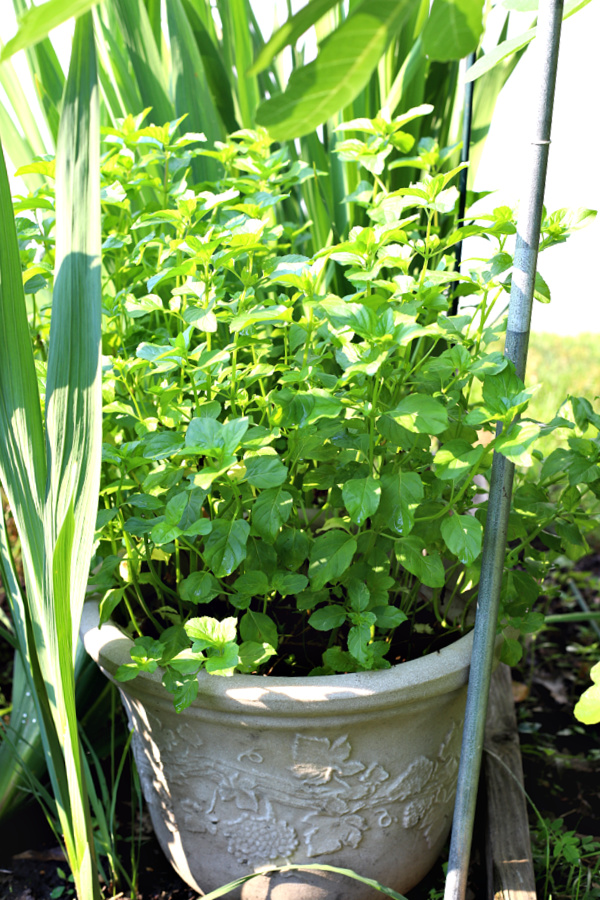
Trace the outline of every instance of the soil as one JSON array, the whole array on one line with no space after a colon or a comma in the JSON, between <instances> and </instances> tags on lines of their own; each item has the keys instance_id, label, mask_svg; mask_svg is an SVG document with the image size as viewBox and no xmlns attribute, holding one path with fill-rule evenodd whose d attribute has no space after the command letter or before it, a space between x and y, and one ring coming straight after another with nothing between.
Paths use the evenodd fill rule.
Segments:
<instances>
[{"instance_id":1,"label":"soil","mask_svg":"<svg viewBox=\"0 0 600 900\"><path fill-rule=\"evenodd\" d=\"M568 880L568 866L562 871L554 837L549 848L552 872L547 884L546 831L539 826L540 816L551 823L563 819L555 834L573 833L574 839L590 837L600 843L600 823L596 814L600 804L600 728L582 726L574 719L573 708L580 694L589 684L589 670L600 655L600 636L586 623L572 623L549 628L530 639L522 662L513 671L513 684L521 741L526 790L530 799L530 820L539 897L552 896L553 900L571 900L576 894ZM75 895L64 857L37 804L29 803L8 822L0 824L0 900L67 900ZM197 896L172 872L155 840L144 812L140 823L142 838L139 860L137 894L123 889L115 894L105 886L104 896L128 900L191 900ZM572 578L592 609L600 611L600 552L581 560L575 568L559 574L544 612L552 614L578 610L568 582ZM600 899L599 848L581 865L586 876L586 892L576 893L583 900ZM444 875L439 864L429 878L410 893L410 900L427 900L441 896ZM475 845L471 870L470 900L485 896L482 850ZM0 640L0 683L8 700L13 651ZM121 799L116 812L123 833L131 819L131 808ZM130 859L129 844L122 844L122 860Z\"/></svg>"}]
</instances>

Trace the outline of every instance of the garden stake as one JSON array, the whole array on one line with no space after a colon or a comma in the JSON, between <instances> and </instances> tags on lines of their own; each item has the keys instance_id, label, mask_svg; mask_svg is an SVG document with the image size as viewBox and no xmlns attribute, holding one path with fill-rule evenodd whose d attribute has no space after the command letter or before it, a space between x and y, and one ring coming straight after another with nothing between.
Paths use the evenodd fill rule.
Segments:
<instances>
[{"instance_id":1,"label":"garden stake","mask_svg":"<svg viewBox=\"0 0 600 900\"><path fill-rule=\"evenodd\" d=\"M474 82L470 81L465 84L462 133L462 143L460 163L469 163L470 153L471 133L473 113L473 96ZM459 175L459 196L458 223L460 227L465 215L467 190L468 169L464 168ZM456 272L460 274L463 241L459 241L456 246L455 255L455 264ZM472 52L465 59L465 72L476 62L476 52ZM457 315L459 298L456 293L452 300L451 315ZM455 290L459 285L460 281L455 284Z\"/></svg>"},{"instance_id":2,"label":"garden stake","mask_svg":"<svg viewBox=\"0 0 600 900\"><path fill-rule=\"evenodd\" d=\"M486 523L472 658L447 877L444 900L464 900L466 888L493 657L514 470L514 464L496 451L493 461L488 512ZM541 74L527 193L520 208L505 348L505 356L514 363L517 375L522 379L525 373L549 147L563 5L563 0L548 0L540 5L538 33Z\"/></svg>"}]
</instances>

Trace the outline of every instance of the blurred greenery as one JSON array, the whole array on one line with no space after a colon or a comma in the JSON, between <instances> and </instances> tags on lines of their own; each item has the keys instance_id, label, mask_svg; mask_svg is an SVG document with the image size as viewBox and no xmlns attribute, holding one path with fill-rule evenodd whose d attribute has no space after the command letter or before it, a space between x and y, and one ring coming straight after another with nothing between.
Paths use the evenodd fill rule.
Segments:
<instances>
[{"instance_id":1,"label":"blurred greenery","mask_svg":"<svg viewBox=\"0 0 600 900\"><path fill-rule=\"evenodd\" d=\"M593 402L600 393L600 357L598 351L600 344L600 335L590 333L571 336L546 333L531 333L527 372L527 385L543 384L543 388L534 395L529 407L529 412L532 417L547 421L555 414L557 408L569 395L582 396Z\"/></svg>"}]
</instances>

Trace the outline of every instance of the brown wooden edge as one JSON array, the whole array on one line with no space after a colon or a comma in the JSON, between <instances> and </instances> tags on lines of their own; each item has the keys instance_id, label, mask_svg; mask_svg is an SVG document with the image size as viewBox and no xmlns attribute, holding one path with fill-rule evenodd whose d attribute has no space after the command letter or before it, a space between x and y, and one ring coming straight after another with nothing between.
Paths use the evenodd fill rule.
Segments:
<instances>
[{"instance_id":1,"label":"brown wooden edge","mask_svg":"<svg viewBox=\"0 0 600 900\"><path fill-rule=\"evenodd\" d=\"M500 664L492 677L484 743L484 782L486 798L486 863L489 900L536 900L535 882L532 860L526 798L524 792L523 773L512 690L510 667Z\"/></svg>"}]
</instances>

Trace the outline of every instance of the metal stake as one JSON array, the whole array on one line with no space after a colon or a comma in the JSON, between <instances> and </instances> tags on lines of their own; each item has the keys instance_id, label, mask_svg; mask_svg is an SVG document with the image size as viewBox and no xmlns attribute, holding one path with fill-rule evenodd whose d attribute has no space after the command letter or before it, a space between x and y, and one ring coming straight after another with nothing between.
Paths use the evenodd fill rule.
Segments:
<instances>
[{"instance_id":1,"label":"metal stake","mask_svg":"<svg viewBox=\"0 0 600 900\"><path fill-rule=\"evenodd\" d=\"M473 111L473 100L474 82L466 82L464 96L462 136L462 143L460 163L469 162ZM465 214L467 189L468 169L463 169L459 175L459 198L458 225L462 225ZM460 274L463 240L457 243L455 251L455 270ZM465 72L476 62L476 52L472 52L465 58ZM452 300L450 315L455 316L458 310L459 297L455 295ZM459 286L460 282L455 282L455 289Z\"/></svg>"},{"instance_id":2,"label":"metal stake","mask_svg":"<svg viewBox=\"0 0 600 900\"><path fill-rule=\"evenodd\" d=\"M493 461L474 637L452 836L444 900L464 900L466 889L492 666L514 470L514 464L496 452ZM563 0L540 0L537 42L541 68L535 134L533 141L527 194L522 202L519 217L505 349L505 356L515 364L517 375L522 379L525 373L549 147L563 7Z\"/></svg>"}]
</instances>

